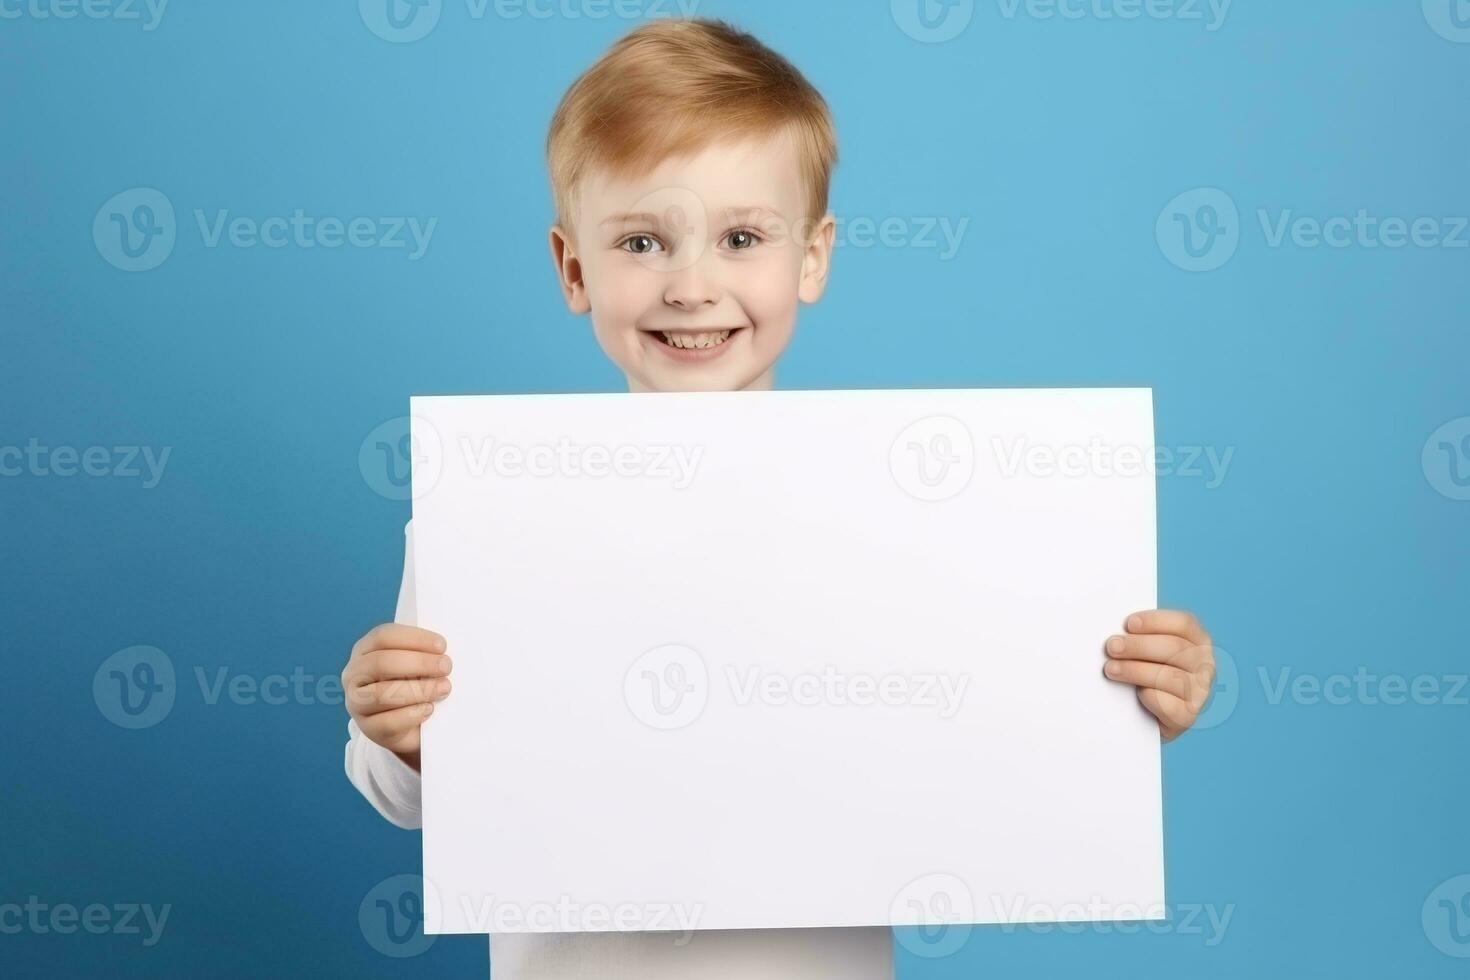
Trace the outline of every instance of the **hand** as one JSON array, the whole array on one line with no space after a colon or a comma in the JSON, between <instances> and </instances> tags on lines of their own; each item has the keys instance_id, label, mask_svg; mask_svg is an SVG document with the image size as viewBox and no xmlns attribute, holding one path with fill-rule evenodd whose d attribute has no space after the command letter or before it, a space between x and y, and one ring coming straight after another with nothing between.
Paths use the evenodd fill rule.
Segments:
<instances>
[{"instance_id":1,"label":"hand","mask_svg":"<svg viewBox=\"0 0 1470 980\"><path fill-rule=\"evenodd\" d=\"M420 628L392 623L375 627L355 643L341 678L347 710L365 736L393 752L416 772L420 767L420 726L432 712L435 703L444 699L450 690L451 659L445 655L446 641L441 635Z\"/></svg>"},{"instance_id":2,"label":"hand","mask_svg":"<svg viewBox=\"0 0 1470 980\"><path fill-rule=\"evenodd\" d=\"M1108 658L1103 671L1108 678L1137 686L1139 699L1146 709L1157 718L1162 738L1167 742L1181 734L1193 724L1208 700L1215 676L1215 663L1211 638L1193 614L1175 610L1150 610L1129 615L1125 624L1126 635L1111 636L1104 645Z\"/></svg>"}]
</instances>

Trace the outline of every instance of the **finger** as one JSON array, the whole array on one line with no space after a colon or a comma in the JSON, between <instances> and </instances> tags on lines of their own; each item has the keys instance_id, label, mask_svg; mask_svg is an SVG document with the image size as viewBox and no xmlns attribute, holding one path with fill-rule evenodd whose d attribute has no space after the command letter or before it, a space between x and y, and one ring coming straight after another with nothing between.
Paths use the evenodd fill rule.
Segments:
<instances>
[{"instance_id":1,"label":"finger","mask_svg":"<svg viewBox=\"0 0 1470 980\"><path fill-rule=\"evenodd\" d=\"M1198 620L1192 613L1176 610L1149 610L1132 614L1126 619L1125 628L1129 634L1169 634L1183 637L1198 645L1206 645L1210 643L1210 637Z\"/></svg>"},{"instance_id":2,"label":"finger","mask_svg":"<svg viewBox=\"0 0 1470 980\"><path fill-rule=\"evenodd\" d=\"M1140 635L1116 635L1109 638L1105 644L1105 651L1109 657L1126 660L1143 660L1176 666L1186 669L1196 666L1205 659L1205 648L1192 644L1182 637L1169 634L1144 634Z\"/></svg>"},{"instance_id":3,"label":"finger","mask_svg":"<svg viewBox=\"0 0 1470 980\"><path fill-rule=\"evenodd\" d=\"M382 680L410 678L432 678L447 675L452 668L452 661L447 655L420 652L409 650L388 649L371 651L364 654L354 662L352 674L358 686Z\"/></svg>"},{"instance_id":4,"label":"finger","mask_svg":"<svg viewBox=\"0 0 1470 980\"><path fill-rule=\"evenodd\" d=\"M1181 699L1188 699L1194 683L1189 673L1176 667L1144 661L1110 660L1105 665L1105 675L1111 679L1143 688L1148 688L1166 692Z\"/></svg>"},{"instance_id":5,"label":"finger","mask_svg":"<svg viewBox=\"0 0 1470 980\"><path fill-rule=\"evenodd\" d=\"M1139 688L1137 697L1147 710L1158 719L1165 729L1165 734L1171 738L1192 725L1197 714L1189 704L1171 694L1152 688Z\"/></svg>"},{"instance_id":6,"label":"finger","mask_svg":"<svg viewBox=\"0 0 1470 980\"><path fill-rule=\"evenodd\" d=\"M434 707L432 703L423 703L399 708L364 717L359 723L359 728L374 742L396 752L413 751L418 748L420 726L432 712Z\"/></svg>"},{"instance_id":7,"label":"finger","mask_svg":"<svg viewBox=\"0 0 1470 980\"><path fill-rule=\"evenodd\" d=\"M378 649L397 649L414 650L429 653L442 653L448 647L445 638L434 632L405 624L387 623L373 628L354 645L352 652L354 657Z\"/></svg>"},{"instance_id":8,"label":"finger","mask_svg":"<svg viewBox=\"0 0 1470 980\"><path fill-rule=\"evenodd\" d=\"M359 715L369 715L410 705L443 700L452 690L448 677L383 680L358 687L349 695Z\"/></svg>"}]
</instances>

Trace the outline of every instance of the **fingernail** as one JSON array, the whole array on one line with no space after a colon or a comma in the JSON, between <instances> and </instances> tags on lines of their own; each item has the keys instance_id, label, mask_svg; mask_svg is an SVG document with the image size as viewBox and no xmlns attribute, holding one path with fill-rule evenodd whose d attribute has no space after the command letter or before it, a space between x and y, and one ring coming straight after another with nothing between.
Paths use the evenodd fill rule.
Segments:
<instances>
[{"instance_id":1,"label":"fingernail","mask_svg":"<svg viewBox=\"0 0 1470 980\"><path fill-rule=\"evenodd\" d=\"M1125 643L1122 637L1114 636L1107 641L1106 648L1108 653L1112 655L1117 655L1122 653L1124 649Z\"/></svg>"},{"instance_id":2,"label":"fingernail","mask_svg":"<svg viewBox=\"0 0 1470 980\"><path fill-rule=\"evenodd\" d=\"M441 653L445 651L447 646L446 641L442 636L435 639L435 650Z\"/></svg>"},{"instance_id":3,"label":"fingernail","mask_svg":"<svg viewBox=\"0 0 1470 980\"><path fill-rule=\"evenodd\" d=\"M1130 631L1135 631L1141 629L1142 625L1141 616L1133 615L1128 618L1126 625Z\"/></svg>"},{"instance_id":4,"label":"fingernail","mask_svg":"<svg viewBox=\"0 0 1470 980\"><path fill-rule=\"evenodd\" d=\"M421 706L421 714L426 716L432 713L434 707L432 703L426 703Z\"/></svg>"},{"instance_id":5,"label":"fingernail","mask_svg":"<svg viewBox=\"0 0 1470 980\"><path fill-rule=\"evenodd\" d=\"M447 696L451 688L450 683L446 680L442 680L437 683L435 688L436 700L440 700Z\"/></svg>"},{"instance_id":6,"label":"fingernail","mask_svg":"<svg viewBox=\"0 0 1470 980\"><path fill-rule=\"evenodd\" d=\"M1110 677L1117 677L1121 670L1121 666L1115 662L1108 662L1105 666L1105 673Z\"/></svg>"},{"instance_id":7,"label":"fingernail","mask_svg":"<svg viewBox=\"0 0 1470 980\"><path fill-rule=\"evenodd\" d=\"M452 668L452 661L446 656L440 660L438 667L441 674L449 674Z\"/></svg>"}]
</instances>

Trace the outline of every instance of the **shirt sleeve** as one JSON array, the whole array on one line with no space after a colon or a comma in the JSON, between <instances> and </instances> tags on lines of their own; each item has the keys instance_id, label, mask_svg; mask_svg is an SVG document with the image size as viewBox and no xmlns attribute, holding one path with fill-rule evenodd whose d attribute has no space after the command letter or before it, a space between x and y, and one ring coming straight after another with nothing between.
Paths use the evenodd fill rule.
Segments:
<instances>
[{"instance_id":1,"label":"shirt sleeve","mask_svg":"<svg viewBox=\"0 0 1470 980\"><path fill-rule=\"evenodd\" d=\"M350 718L348 724L349 739L345 752L345 770L349 780L384 818L400 828L415 829L422 826L421 801L421 776L392 752L367 738ZM405 560L394 622L417 626L413 560L412 521L405 528Z\"/></svg>"}]
</instances>

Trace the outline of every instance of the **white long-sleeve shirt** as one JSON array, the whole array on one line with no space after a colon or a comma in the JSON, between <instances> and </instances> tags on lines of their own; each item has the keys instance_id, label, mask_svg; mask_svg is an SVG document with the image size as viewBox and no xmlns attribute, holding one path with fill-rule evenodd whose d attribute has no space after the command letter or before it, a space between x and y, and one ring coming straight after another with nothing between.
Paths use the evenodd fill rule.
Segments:
<instances>
[{"instance_id":1,"label":"white long-sleeve shirt","mask_svg":"<svg viewBox=\"0 0 1470 980\"><path fill-rule=\"evenodd\" d=\"M682 946L683 934L675 932L614 933L500 934L491 939L492 980L892 980L891 929L879 927L769 930L707 930L693 933ZM351 782L390 823L405 829L421 828L421 777L394 754L365 737L351 720L344 767ZM406 554L395 622L417 626L411 523L405 529Z\"/></svg>"}]
</instances>

